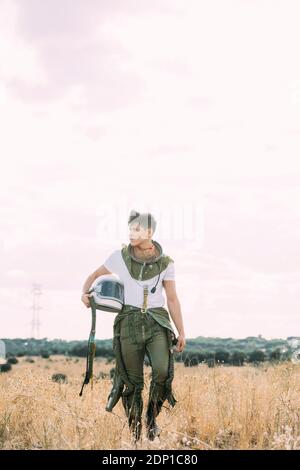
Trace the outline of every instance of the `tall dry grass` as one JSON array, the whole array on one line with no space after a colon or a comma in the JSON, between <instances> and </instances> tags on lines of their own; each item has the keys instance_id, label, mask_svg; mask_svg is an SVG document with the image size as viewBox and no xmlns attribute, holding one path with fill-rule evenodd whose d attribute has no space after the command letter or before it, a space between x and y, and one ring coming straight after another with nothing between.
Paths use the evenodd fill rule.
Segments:
<instances>
[{"instance_id":1,"label":"tall dry grass","mask_svg":"<svg viewBox=\"0 0 300 470\"><path fill-rule=\"evenodd\" d=\"M0 373L1 400L0 405L0 449L188 449L300 449L300 364L286 363L278 365L209 368L205 365L189 368L177 363L175 368L174 393L179 403L172 409L166 401L157 422L162 430L160 437L151 442L145 436L144 423L142 441L136 444L131 439L121 401L117 404L112 413L105 412L107 397L111 389L111 378L98 378L94 383L94 388L86 386L82 397L78 397L85 368L85 359L68 358L53 356L50 360L37 358L34 364L27 363L23 357L10 373ZM108 373L113 366L97 358L95 365L95 375L99 377L100 372ZM150 382L151 368L145 366L144 411L146 407ZM52 374L60 372L68 376L68 384L55 383L51 379Z\"/></svg>"}]
</instances>

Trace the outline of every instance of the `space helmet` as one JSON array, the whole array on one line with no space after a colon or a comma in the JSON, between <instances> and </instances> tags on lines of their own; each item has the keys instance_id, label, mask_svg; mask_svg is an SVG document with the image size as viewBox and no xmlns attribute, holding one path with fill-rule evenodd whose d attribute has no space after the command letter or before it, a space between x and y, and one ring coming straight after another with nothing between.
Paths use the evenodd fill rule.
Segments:
<instances>
[{"instance_id":1,"label":"space helmet","mask_svg":"<svg viewBox=\"0 0 300 470\"><path fill-rule=\"evenodd\" d=\"M124 303L124 285L118 276L114 274L105 274L107 275L102 275L96 278L88 292L92 294L90 297L91 306L97 309L109 312L117 313L121 311L123 307Z\"/></svg>"}]
</instances>

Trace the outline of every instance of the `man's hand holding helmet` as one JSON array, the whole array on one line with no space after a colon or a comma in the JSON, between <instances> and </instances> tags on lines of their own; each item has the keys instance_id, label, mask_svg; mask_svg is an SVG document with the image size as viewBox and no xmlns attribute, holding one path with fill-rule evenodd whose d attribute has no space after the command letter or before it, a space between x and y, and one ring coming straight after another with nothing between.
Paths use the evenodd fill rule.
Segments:
<instances>
[{"instance_id":1,"label":"man's hand holding helmet","mask_svg":"<svg viewBox=\"0 0 300 470\"><path fill-rule=\"evenodd\" d=\"M90 308L90 303L89 298L92 294L87 293L83 293L81 297L81 299L84 304L87 308Z\"/></svg>"}]
</instances>

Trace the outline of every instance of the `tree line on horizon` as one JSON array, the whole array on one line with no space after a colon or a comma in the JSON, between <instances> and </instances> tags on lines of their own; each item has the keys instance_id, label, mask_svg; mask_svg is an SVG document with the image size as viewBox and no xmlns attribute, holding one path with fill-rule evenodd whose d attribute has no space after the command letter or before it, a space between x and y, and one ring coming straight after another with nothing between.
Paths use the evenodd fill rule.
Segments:
<instances>
[{"instance_id":1,"label":"tree line on horizon","mask_svg":"<svg viewBox=\"0 0 300 470\"><path fill-rule=\"evenodd\" d=\"M300 337L289 337L286 339L274 339L268 340L260 336L255 337L251 336L243 339L205 337L199 337L192 339L187 339L184 351L180 353L176 353L174 357L176 362L183 362L185 366L193 366L201 363L205 363L210 367L220 364L241 366L247 363L261 363L267 361L275 362L290 361L296 349L290 345L300 343ZM6 353L7 357L35 356L50 357L50 355L60 355L80 357L85 357L87 353L87 340L69 341L57 339L49 340L47 338L39 339L29 338L25 339L18 338L14 339L2 339L6 346ZM112 339L105 339L103 340L96 340L96 357L102 357L111 362L114 358L114 353L112 345ZM147 356L144 361L147 363Z\"/></svg>"}]
</instances>

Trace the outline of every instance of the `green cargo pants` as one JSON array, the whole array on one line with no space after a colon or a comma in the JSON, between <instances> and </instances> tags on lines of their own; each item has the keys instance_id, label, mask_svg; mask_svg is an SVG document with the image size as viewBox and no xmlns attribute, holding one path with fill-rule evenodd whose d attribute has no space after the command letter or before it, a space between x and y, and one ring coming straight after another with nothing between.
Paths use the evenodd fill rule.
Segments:
<instances>
[{"instance_id":1,"label":"green cargo pants","mask_svg":"<svg viewBox=\"0 0 300 470\"><path fill-rule=\"evenodd\" d=\"M167 333L167 329L159 324L151 315L146 312L137 316L134 323L130 322L129 315L122 320L120 328L120 337L121 351L125 368L129 379L131 383L135 384L135 390L130 394L122 398L123 404L130 423L133 418L136 423L140 421L143 408L141 394L144 387L144 378L143 369L145 354L147 355L152 369L152 373L147 410L147 421L149 422L159 414L164 400L164 383L168 377L169 359L169 343ZM137 393L141 395L138 397L133 396ZM139 406L135 405L139 402Z\"/></svg>"}]
</instances>

